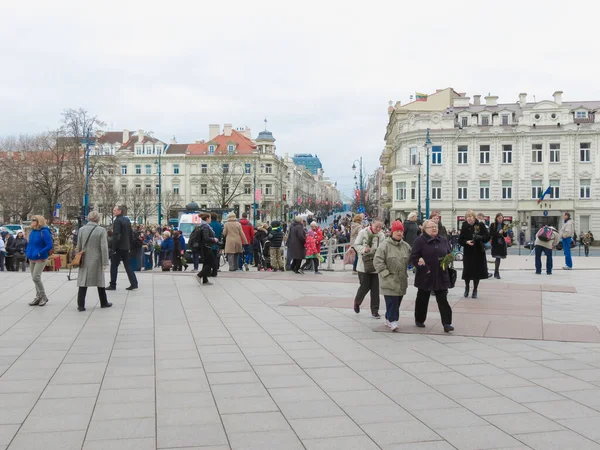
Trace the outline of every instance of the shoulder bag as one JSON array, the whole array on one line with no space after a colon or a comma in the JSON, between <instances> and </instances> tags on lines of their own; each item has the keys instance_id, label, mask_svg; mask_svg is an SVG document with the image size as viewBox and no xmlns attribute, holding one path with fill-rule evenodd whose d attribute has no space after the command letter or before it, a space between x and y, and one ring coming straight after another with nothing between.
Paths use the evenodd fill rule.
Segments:
<instances>
[{"instance_id":1,"label":"shoulder bag","mask_svg":"<svg viewBox=\"0 0 600 450\"><path fill-rule=\"evenodd\" d=\"M376 271L373 263L375 255L375 252L372 248L369 253L363 253L362 257L365 273L373 273ZM371 233L369 229L368 234L367 243L367 247L371 248L374 239L376 234ZM379 246L379 237L377 237L378 243Z\"/></svg>"},{"instance_id":2,"label":"shoulder bag","mask_svg":"<svg viewBox=\"0 0 600 450\"><path fill-rule=\"evenodd\" d=\"M90 233L86 239L81 251L77 252L71 262L71 266L74 267L82 267L84 263L84 259L85 249L91 237L95 230L96 226Z\"/></svg>"}]
</instances>

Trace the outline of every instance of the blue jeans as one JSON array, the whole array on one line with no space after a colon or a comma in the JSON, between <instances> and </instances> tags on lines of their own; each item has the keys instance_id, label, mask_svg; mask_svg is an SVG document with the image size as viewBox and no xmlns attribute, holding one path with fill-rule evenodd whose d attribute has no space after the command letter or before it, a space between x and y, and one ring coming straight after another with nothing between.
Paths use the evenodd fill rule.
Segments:
<instances>
[{"instance_id":1,"label":"blue jeans","mask_svg":"<svg viewBox=\"0 0 600 450\"><path fill-rule=\"evenodd\" d=\"M572 268L573 264L572 262L571 251L571 245L572 239L573 238L570 237L566 238L562 238L563 249L565 258L565 263L567 267Z\"/></svg>"},{"instance_id":2,"label":"blue jeans","mask_svg":"<svg viewBox=\"0 0 600 450\"><path fill-rule=\"evenodd\" d=\"M385 318L390 322L397 322L399 319L399 312L400 304L402 300L403 296L397 296L383 295L386 303L386 309Z\"/></svg>"},{"instance_id":3,"label":"blue jeans","mask_svg":"<svg viewBox=\"0 0 600 450\"><path fill-rule=\"evenodd\" d=\"M243 253L240 254L239 259L238 268L242 269L244 264L252 264L253 260L253 252L252 247L250 244L247 244L243 245Z\"/></svg>"},{"instance_id":4,"label":"blue jeans","mask_svg":"<svg viewBox=\"0 0 600 450\"><path fill-rule=\"evenodd\" d=\"M553 262L552 249L547 248L539 245L535 246L535 247L535 268L537 274L541 274L542 268L542 264L541 257L543 252L546 256L546 270L547 274L552 274Z\"/></svg>"}]
</instances>

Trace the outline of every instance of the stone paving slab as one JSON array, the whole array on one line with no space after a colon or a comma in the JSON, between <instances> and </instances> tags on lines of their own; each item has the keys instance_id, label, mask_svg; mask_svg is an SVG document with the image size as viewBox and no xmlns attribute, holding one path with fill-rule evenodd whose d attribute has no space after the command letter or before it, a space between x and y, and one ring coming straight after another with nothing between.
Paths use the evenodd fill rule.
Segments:
<instances>
[{"instance_id":1,"label":"stone paving slab","mask_svg":"<svg viewBox=\"0 0 600 450\"><path fill-rule=\"evenodd\" d=\"M100 310L96 293L90 290L86 313L76 312L76 286L59 273L43 273L50 300L44 308L27 306L33 287L28 274L0 273L0 449L77 449L106 450L129 449L382 449L443 450L447 449L600 448L600 345L596 340L600 316L587 299L594 290L588 272L562 274L551 282L533 283L525 274L515 273L515 285L529 285L529 289L494 290L491 281L477 301L454 296L455 324L464 323L461 333L445 334L440 326L435 302L431 302L427 329L413 327L411 302L405 302L401 320L402 333L372 332L381 323L338 304L352 297L357 281L351 274L329 274L290 281L284 273L261 278L246 274L217 277L214 286L200 288L191 274L140 273L140 290L128 292L121 286L109 295L114 307ZM493 323L502 332L525 329L544 338L514 340L487 336ZM288 302L309 297L328 300L329 305L284 306ZM563 323L561 306L571 314Z\"/></svg>"}]
</instances>

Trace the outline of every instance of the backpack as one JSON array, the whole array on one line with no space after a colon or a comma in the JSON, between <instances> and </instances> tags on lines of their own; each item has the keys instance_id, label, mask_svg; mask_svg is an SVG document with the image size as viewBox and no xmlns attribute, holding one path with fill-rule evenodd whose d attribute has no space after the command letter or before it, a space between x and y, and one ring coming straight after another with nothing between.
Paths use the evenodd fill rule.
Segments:
<instances>
[{"instance_id":1,"label":"backpack","mask_svg":"<svg viewBox=\"0 0 600 450\"><path fill-rule=\"evenodd\" d=\"M548 242L552 240L552 236L553 230L548 226L543 226L536 234L536 236L539 240L544 242Z\"/></svg>"}]
</instances>

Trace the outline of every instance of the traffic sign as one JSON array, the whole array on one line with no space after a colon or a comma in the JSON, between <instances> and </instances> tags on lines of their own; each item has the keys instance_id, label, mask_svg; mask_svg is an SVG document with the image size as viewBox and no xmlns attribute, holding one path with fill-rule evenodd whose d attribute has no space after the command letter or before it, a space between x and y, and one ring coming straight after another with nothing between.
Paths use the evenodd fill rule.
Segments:
<instances>
[{"instance_id":1,"label":"traffic sign","mask_svg":"<svg viewBox=\"0 0 600 450\"><path fill-rule=\"evenodd\" d=\"M545 210L544 209L543 214L546 218L547 217L549 213L547 212L549 211Z\"/></svg>"},{"instance_id":2,"label":"traffic sign","mask_svg":"<svg viewBox=\"0 0 600 450\"><path fill-rule=\"evenodd\" d=\"M56 209L60 209L61 208L61 204L59 203L56 204Z\"/></svg>"}]
</instances>

